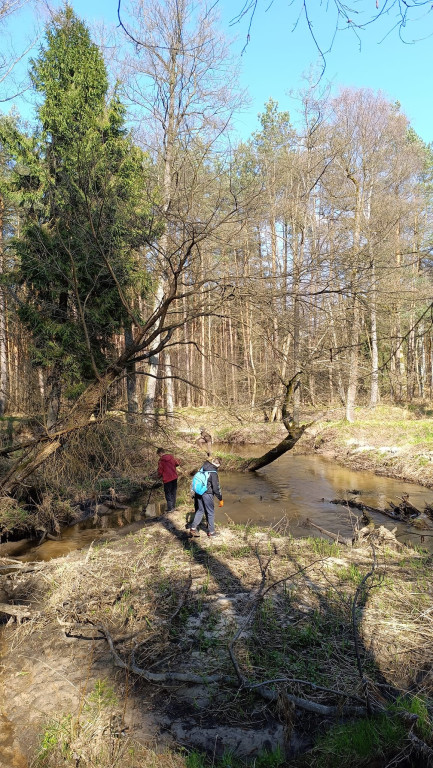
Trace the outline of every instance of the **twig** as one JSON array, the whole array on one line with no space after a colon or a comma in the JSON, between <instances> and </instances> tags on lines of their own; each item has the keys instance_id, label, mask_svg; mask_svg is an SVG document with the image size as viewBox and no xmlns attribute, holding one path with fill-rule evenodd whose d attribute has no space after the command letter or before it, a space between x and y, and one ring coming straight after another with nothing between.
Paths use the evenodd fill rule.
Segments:
<instances>
[{"instance_id":1,"label":"twig","mask_svg":"<svg viewBox=\"0 0 433 768\"><path fill-rule=\"evenodd\" d=\"M338 533L336 534L325 529L315 524L307 518L306 522L312 527L318 530L322 533L333 539L337 542L349 547L352 547L352 540L342 536Z\"/></svg>"},{"instance_id":2,"label":"twig","mask_svg":"<svg viewBox=\"0 0 433 768\"><path fill-rule=\"evenodd\" d=\"M149 682L156 683L180 683L203 684L210 684L218 682L229 682L233 683L233 677L218 674L214 675L197 675L190 673L184 673L168 672L154 673L139 667L134 663L126 663L115 650L113 640L107 630L101 626L100 629L104 635L109 647L114 660L115 666L125 669L133 673Z\"/></svg>"},{"instance_id":3,"label":"twig","mask_svg":"<svg viewBox=\"0 0 433 768\"><path fill-rule=\"evenodd\" d=\"M187 598L190 589L192 584L192 576L190 572L187 584L182 593L179 599L178 604L174 613L165 621L170 622L174 620L181 610Z\"/></svg>"},{"instance_id":4,"label":"twig","mask_svg":"<svg viewBox=\"0 0 433 768\"><path fill-rule=\"evenodd\" d=\"M292 578L300 573L304 572L318 562L323 562L324 558L314 561L308 565L303 567L286 577L274 583L264 590L266 574L262 567L259 555L258 554L262 577L260 586L257 594L253 600L251 607L245 619L232 639L228 648L230 657L239 681L243 686L248 687L252 684L244 677L241 671L234 652L234 646L238 639L249 623L256 611L259 603L268 592L279 584Z\"/></svg>"},{"instance_id":5,"label":"twig","mask_svg":"<svg viewBox=\"0 0 433 768\"><path fill-rule=\"evenodd\" d=\"M356 695L318 685L317 684L307 680L287 677L281 677L249 685L249 690L253 690L258 687L265 686L281 682L288 683L293 683L307 686L316 690L330 693L343 698L348 698L363 704L364 700L360 697Z\"/></svg>"}]
</instances>

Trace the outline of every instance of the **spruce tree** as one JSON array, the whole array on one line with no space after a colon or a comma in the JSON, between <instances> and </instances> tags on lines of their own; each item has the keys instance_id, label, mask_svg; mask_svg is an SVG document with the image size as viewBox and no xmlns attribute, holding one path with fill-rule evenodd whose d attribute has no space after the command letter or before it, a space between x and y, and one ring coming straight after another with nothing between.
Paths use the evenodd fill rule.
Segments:
<instances>
[{"instance_id":1,"label":"spruce tree","mask_svg":"<svg viewBox=\"0 0 433 768\"><path fill-rule=\"evenodd\" d=\"M42 98L38 108L39 128L37 135L26 137L10 130L8 139L15 152L15 183L22 193L23 227L14 243L20 262L19 278L25 289L25 297L20 309L21 319L28 325L33 337L33 360L48 370L51 389L47 426L52 426L57 417L62 386L67 383L69 394L78 394L111 360L113 336L134 319L133 298L145 289L146 276L140 261L140 250L149 237L149 205L143 202L143 189L146 177L147 158L133 143L125 128L125 110L116 95L107 102L108 80L102 54L90 38L89 31L67 5L55 18L46 35L46 43L31 68L32 83Z\"/></svg>"}]
</instances>

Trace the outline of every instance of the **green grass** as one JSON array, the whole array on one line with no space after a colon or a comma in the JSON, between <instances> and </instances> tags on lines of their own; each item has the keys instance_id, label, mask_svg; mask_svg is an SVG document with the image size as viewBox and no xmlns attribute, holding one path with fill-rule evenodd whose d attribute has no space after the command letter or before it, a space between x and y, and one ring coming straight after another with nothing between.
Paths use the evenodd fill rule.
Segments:
<instances>
[{"instance_id":1,"label":"green grass","mask_svg":"<svg viewBox=\"0 0 433 768\"><path fill-rule=\"evenodd\" d=\"M115 692L112 686L104 680L97 680L94 687L93 691L88 695L87 700L88 701L87 708L88 709L95 707L97 711L99 711L107 707L112 708L118 705L118 700Z\"/></svg>"},{"instance_id":2,"label":"green grass","mask_svg":"<svg viewBox=\"0 0 433 768\"><path fill-rule=\"evenodd\" d=\"M392 708L397 714L403 711L416 715L418 718L415 725L415 731L423 741L430 742L433 736L433 723L429 711L427 700L422 696L410 696L400 697ZM429 702L431 707L432 702Z\"/></svg>"},{"instance_id":3,"label":"green grass","mask_svg":"<svg viewBox=\"0 0 433 768\"><path fill-rule=\"evenodd\" d=\"M232 549L229 553L231 557L238 559L238 558L249 557L253 554L253 549L247 544L234 549Z\"/></svg>"},{"instance_id":4,"label":"green grass","mask_svg":"<svg viewBox=\"0 0 433 768\"><path fill-rule=\"evenodd\" d=\"M209 757L202 753L195 751L190 752L185 759L185 768L244 768L249 765L252 768L279 768L288 764L287 763L281 750L278 746L274 751L265 751L247 761L235 756L230 750L225 751L220 758Z\"/></svg>"},{"instance_id":5,"label":"green grass","mask_svg":"<svg viewBox=\"0 0 433 768\"><path fill-rule=\"evenodd\" d=\"M72 715L68 714L63 717L59 720L50 720L40 738L40 743L36 758L36 765L43 766L51 759L52 755L60 753L62 758L67 759L70 755L70 744L73 738L73 720Z\"/></svg>"},{"instance_id":6,"label":"green grass","mask_svg":"<svg viewBox=\"0 0 433 768\"><path fill-rule=\"evenodd\" d=\"M340 581L348 581L354 584L359 584L363 577L363 575L355 564L351 563L349 566L337 568L335 572Z\"/></svg>"},{"instance_id":7,"label":"green grass","mask_svg":"<svg viewBox=\"0 0 433 768\"><path fill-rule=\"evenodd\" d=\"M338 755L338 765L344 766L349 765L353 768L368 766L371 761L398 751L403 743L406 735L407 729L402 720L384 715L379 717L370 719L363 719L333 726L317 743L313 751L313 761L311 765L315 768L334 768L337 764L336 759Z\"/></svg>"},{"instance_id":8,"label":"green grass","mask_svg":"<svg viewBox=\"0 0 433 768\"><path fill-rule=\"evenodd\" d=\"M308 537L307 541L313 552L320 556L331 556L338 557L341 552L340 548L337 542L331 542L325 539L320 538L316 537Z\"/></svg>"},{"instance_id":9,"label":"green grass","mask_svg":"<svg viewBox=\"0 0 433 768\"><path fill-rule=\"evenodd\" d=\"M327 684L330 671L329 662L330 656L340 653L346 657L352 648L349 639L351 630L347 619L338 611L336 606L328 604L325 616L318 611L311 611L307 616L300 614L294 609L292 595L287 595L285 600L280 599L276 606L271 598L264 600L258 609L252 627L252 634L247 643L248 656L247 665L257 679L267 679L285 676L306 679L319 684Z\"/></svg>"}]
</instances>

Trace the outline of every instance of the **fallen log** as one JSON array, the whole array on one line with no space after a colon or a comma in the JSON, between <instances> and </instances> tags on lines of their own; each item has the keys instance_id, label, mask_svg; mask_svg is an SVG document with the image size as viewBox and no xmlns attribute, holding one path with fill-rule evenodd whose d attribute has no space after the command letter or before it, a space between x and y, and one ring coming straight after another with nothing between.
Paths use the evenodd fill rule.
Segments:
<instances>
[{"instance_id":1,"label":"fallen log","mask_svg":"<svg viewBox=\"0 0 433 768\"><path fill-rule=\"evenodd\" d=\"M250 459L245 462L242 468L248 471L252 472L270 464L285 453L292 449L294 446L302 436L304 432L312 423L301 426L297 428L293 427L286 437L276 446L260 457L255 459Z\"/></svg>"},{"instance_id":2,"label":"fallen log","mask_svg":"<svg viewBox=\"0 0 433 768\"><path fill-rule=\"evenodd\" d=\"M288 451L292 449L305 432L314 422L298 426L295 422L293 416L289 410L290 402L294 391L298 384L298 378L301 374L300 370L287 382L283 382L286 391L282 407L282 420L287 431L286 437L276 446L260 457L246 460L240 467L241 470L253 472L271 463Z\"/></svg>"},{"instance_id":3,"label":"fallen log","mask_svg":"<svg viewBox=\"0 0 433 768\"><path fill-rule=\"evenodd\" d=\"M336 534L321 527L313 523L307 517L306 523L310 526L318 530L325 535L331 538L337 542L349 547L352 547L353 543L352 539L347 538L342 536L338 533Z\"/></svg>"},{"instance_id":4,"label":"fallen log","mask_svg":"<svg viewBox=\"0 0 433 768\"><path fill-rule=\"evenodd\" d=\"M400 515L401 519L405 520L410 517L417 517L422 513L411 504L407 504L403 502L397 506L393 502L389 502L389 506L396 515Z\"/></svg>"},{"instance_id":5,"label":"fallen log","mask_svg":"<svg viewBox=\"0 0 433 768\"><path fill-rule=\"evenodd\" d=\"M406 519L398 515L391 509L381 509L373 507L367 505L362 502L351 499L330 499L329 503L348 507L357 509L363 512L365 511L373 513L383 514L395 520L404 522Z\"/></svg>"}]
</instances>

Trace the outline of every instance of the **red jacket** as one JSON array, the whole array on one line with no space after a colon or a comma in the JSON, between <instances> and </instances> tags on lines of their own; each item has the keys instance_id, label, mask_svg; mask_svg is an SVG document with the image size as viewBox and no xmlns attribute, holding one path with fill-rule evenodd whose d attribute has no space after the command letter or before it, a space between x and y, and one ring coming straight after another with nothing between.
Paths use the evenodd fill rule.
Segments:
<instances>
[{"instance_id":1,"label":"red jacket","mask_svg":"<svg viewBox=\"0 0 433 768\"><path fill-rule=\"evenodd\" d=\"M163 483L169 482L173 480L177 479L178 475L176 469L176 467L180 465L180 463L173 455L169 454L162 454L159 459L158 464L158 474L162 479Z\"/></svg>"}]
</instances>

